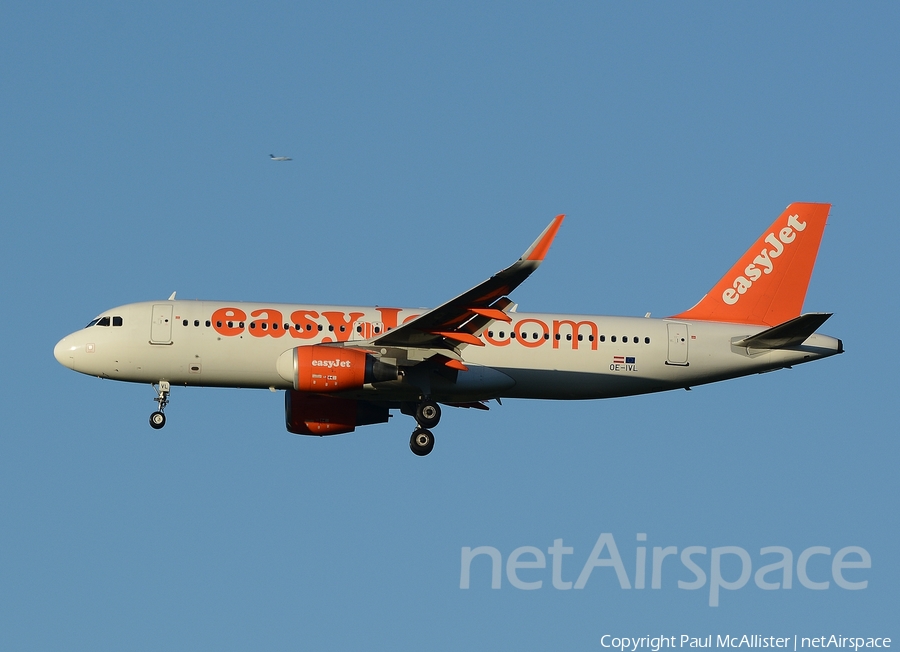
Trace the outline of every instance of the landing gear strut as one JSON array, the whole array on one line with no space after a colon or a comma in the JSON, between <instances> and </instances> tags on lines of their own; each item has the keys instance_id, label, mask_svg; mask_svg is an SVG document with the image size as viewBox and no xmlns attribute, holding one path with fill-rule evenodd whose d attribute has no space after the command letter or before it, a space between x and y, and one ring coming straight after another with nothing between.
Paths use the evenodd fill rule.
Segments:
<instances>
[{"instance_id":1,"label":"landing gear strut","mask_svg":"<svg viewBox=\"0 0 900 652\"><path fill-rule=\"evenodd\" d=\"M158 403L159 407L158 411L153 412L150 416L149 422L152 428L159 430L165 425L166 421L164 410L169 401L170 383L166 381L161 381L157 384L153 384L154 389L157 393L157 397L153 400Z\"/></svg>"}]
</instances>

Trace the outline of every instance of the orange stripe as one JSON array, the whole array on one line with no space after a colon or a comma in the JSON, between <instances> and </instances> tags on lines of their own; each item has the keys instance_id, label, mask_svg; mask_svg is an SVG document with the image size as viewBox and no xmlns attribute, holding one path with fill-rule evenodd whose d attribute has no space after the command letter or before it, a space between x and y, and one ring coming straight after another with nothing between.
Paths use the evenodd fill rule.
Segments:
<instances>
[{"instance_id":1,"label":"orange stripe","mask_svg":"<svg viewBox=\"0 0 900 652\"><path fill-rule=\"evenodd\" d=\"M513 320L509 315L502 311L494 308L469 308L468 310L472 313L493 319L509 323Z\"/></svg>"},{"instance_id":2,"label":"orange stripe","mask_svg":"<svg viewBox=\"0 0 900 652\"><path fill-rule=\"evenodd\" d=\"M463 371L468 371L468 367L463 363L459 361L452 359L448 359L444 364L446 367Z\"/></svg>"}]
</instances>

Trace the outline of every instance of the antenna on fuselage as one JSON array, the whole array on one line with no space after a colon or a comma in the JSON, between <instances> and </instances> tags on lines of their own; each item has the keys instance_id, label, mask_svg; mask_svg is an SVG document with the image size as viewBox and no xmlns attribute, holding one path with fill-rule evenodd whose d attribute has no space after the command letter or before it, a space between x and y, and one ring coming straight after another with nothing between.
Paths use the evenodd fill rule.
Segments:
<instances>
[{"instance_id":1,"label":"antenna on fuselage","mask_svg":"<svg viewBox=\"0 0 900 652\"><path fill-rule=\"evenodd\" d=\"M175 300L176 295L177 291L175 291L169 296L168 300L171 301Z\"/></svg>"}]
</instances>

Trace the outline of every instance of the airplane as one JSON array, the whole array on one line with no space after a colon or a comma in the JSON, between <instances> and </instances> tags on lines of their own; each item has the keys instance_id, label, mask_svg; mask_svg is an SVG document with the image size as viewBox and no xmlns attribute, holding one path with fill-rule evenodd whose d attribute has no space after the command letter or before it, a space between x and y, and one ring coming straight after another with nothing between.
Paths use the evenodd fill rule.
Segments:
<instances>
[{"instance_id":1,"label":"airplane","mask_svg":"<svg viewBox=\"0 0 900 652\"><path fill-rule=\"evenodd\" d=\"M277 157L272 154L270 154L270 159L273 161L283 162L284 161L292 161L292 157L283 156L279 156Z\"/></svg>"},{"instance_id":2,"label":"airplane","mask_svg":"<svg viewBox=\"0 0 900 652\"><path fill-rule=\"evenodd\" d=\"M831 205L793 202L694 307L665 319L520 312L508 295L541 265L565 217L557 215L517 261L479 284L433 309L174 300L133 303L104 311L82 329L64 337L54 348L55 358L66 367L90 376L153 385L158 406L149 419L155 430L164 425L172 386L204 386L285 390L285 426L291 434L324 436L351 432L361 426L388 422L393 409L416 419L409 446L415 455L427 456L435 446L432 430L441 419L441 405L488 410L488 401L506 399L591 399L620 397L680 389L781 369L843 353L843 341L815 332L832 313L800 313Z\"/></svg>"}]
</instances>

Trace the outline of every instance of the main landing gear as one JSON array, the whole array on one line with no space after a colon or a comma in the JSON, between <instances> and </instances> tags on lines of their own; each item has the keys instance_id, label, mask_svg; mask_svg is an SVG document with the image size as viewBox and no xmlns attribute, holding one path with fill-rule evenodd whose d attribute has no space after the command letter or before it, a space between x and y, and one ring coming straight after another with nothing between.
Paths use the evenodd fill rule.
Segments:
<instances>
[{"instance_id":1,"label":"main landing gear","mask_svg":"<svg viewBox=\"0 0 900 652\"><path fill-rule=\"evenodd\" d=\"M434 436L431 431L423 428L416 428L413 432L410 439L410 448L415 455L420 456L426 456L433 450L434 444Z\"/></svg>"},{"instance_id":2,"label":"main landing gear","mask_svg":"<svg viewBox=\"0 0 900 652\"><path fill-rule=\"evenodd\" d=\"M166 381L161 381L157 384L153 384L154 389L157 393L157 397L153 400L158 403L159 409L150 415L149 422L152 428L159 430L165 425L166 421L164 410L169 401L170 383Z\"/></svg>"},{"instance_id":3,"label":"main landing gear","mask_svg":"<svg viewBox=\"0 0 900 652\"><path fill-rule=\"evenodd\" d=\"M426 456L433 450L434 444L434 434L428 429L434 427L439 423L441 415L441 410L439 405L435 402L429 399L424 399L417 404L414 413L417 423L417 427L413 432L410 439L410 448L413 453L419 456Z\"/></svg>"}]
</instances>

